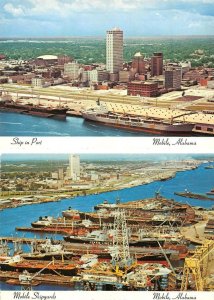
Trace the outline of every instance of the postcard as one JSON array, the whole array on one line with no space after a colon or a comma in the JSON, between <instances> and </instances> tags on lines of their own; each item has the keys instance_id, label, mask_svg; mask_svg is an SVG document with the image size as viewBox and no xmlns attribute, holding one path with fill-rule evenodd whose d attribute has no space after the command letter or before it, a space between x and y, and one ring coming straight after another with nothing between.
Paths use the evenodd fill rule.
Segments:
<instances>
[{"instance_id":1,"label":"postcard","mask_svg":"<svg viewBox=\"0 0 214 300\"><path fill-rule=\"evenodd\" d=\"M213 46L214 2L209 0L168 0L162 1L148 0L2 0L0 4L0 157L1 161L0 218L0 267L1 299L84 299L127 299L132 298L196 300L213 298L214 240L213 226L214 222L213 204L214 198L214 65Z\"/></svg>"}]
</instances>

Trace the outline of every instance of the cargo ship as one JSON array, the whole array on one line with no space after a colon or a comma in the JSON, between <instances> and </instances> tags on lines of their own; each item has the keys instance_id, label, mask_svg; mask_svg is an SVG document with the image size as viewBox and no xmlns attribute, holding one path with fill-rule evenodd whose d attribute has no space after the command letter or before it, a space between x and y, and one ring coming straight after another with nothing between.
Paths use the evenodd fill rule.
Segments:
<instances>
[{"instance_id":1,"label":"cargo ship","mask_svg":"<svg viewBox=\"0 0 214 300\"><path fill-rule=\"evenodd\" d=\"M162 224L167 225L167 224L175 226L182 223L187 224L195 221L195 211L190 205L182 203L177 202L172 199L167 199L157 194L155 197L141 200L125 202L126 203L107 203L107 201L97 205L93 208L99 213L88 213L80 212L81 218L85 217L93 221L98 220L105 222L112 222L114 218L114 212L118 209L124 209L126 212L126 218L127 224L133 224L140 225L145 224L158 225Z\"/></svg>"},{"instance_id":2,"label":"cargo ship","mask_svg":"<svg viewBox=\"0 0 214 300\"><path fill-rule=\"evenodd\" d=\"M40 229L47 232L56 232L61 233L76 232L81 235L82 233L87 232L98 229L99 228L99 224L95 224L93 223L89 220L75 220L67 219L70 221L66 221L68 220L64 218L58 218L56 219L51 216L46 216L42 217L42 216L36 221L31 223L32 228L37 230Z\"/></svg>"},{"instance_id":3,"label":"cargo ship","mask_svg":"<svg viewBox=\"0 0 214 300\"><path fill-rule=\"evenodd\" d=\"M60 273L62 275L69 276L73 276L77 274L78 268L78 262L72 261L74 262L70 262L62 263L64 262L54 260L48 263L47 261L39 260L28 260L23 258L19 255L14 255L16 256L5 258L4 260L0 260L0 269L3 271L16 271L21 272L25 270L26 270L31 273L35 273L40 271L43 270L42 272L46 274L56 274L56 272Z\"/></svg>"},{"instance_id":4,"label":"cargo ship","mask_svg":"<svg viewBox=\"0 0 214 300\"><path fill-rule=\"evenodd\" d=\"M109 245L113 243L112 242L113 237L104 232L100 230L97 230L90 233L89 233L85 236L76 236L72 235L63 237L66 242L77 243L82 244L93 243L97 243ZM153 247L158 246L158 242L162 245L164 244L165 240L161 238L157 239L157 238L146 237L139 240L129 240L129 246L137 247L141 247L148 246Z\"/></svg>"},{"instance_id":5,"label":"cargo ship","mask_svg":"<svg viewBox=\"0 0 214 300\"><path fill-rule=\"evenodd\" d=\"M213 189L210 191L205 193L208 195L213 195L214 197L214 189Z\"/></svg>"},{"instance_id":6,"label":"cargo ship","mask_svg":"<svg viewBox=\"0 0 214 300\"><path fill-rule=\"evenodd\" d=\"M101 123L105 125L125 129L133 131L140 131L153 133L158 134L167 134L171 135L184 134L191 134L195 124L191 123L187 123L183 121L177 121L172 118L170 120L158 119L158 118L142 116L138 115L126 114L111 112L104 108L100 107L96 108L91 108L82 112L82 117L86 120L92 121L94 122Z\"/></svg>"},{"instance_id":7,"label":"cargo ship","mask_svg":"<svg viewBox=\"0 0 214 300\"><path fill-rule=\"evenodd\" d=\"M77 210L75 210L70 207L66 210L64 211L62 211L62 216L69 219L76 220L80 220L80 218L79 211Z\"/></svg>"},{"instance_id":8,"label":"cargo ship","mask_svg":"<svg viewBox=\"0 0 214 300\"><path fill-rule=\"evenodd\" d=\"M66 113L68 109L66 108L57 107L55 108L38 105L28 104L23 104L18 102L14 102L11 97L7 99L9 100L1 100L0 103L0 111L7 112L12 112L41 117L58 119L62 120L66 119Z\"/></svg>"},{"instance_id":9,"label":"cargo ship","mask_svg":"<svg viewBox=\"0 0 214 300\"><path fill-rule=\"evenodd\" d=\"M182 192L175 192L174 194L179 196L189 198L203 200L209 200L214 201L214 197L210 197L204 194L201 194L193 193L189 191L186 191Z\"/></svg>"}]
</instances>

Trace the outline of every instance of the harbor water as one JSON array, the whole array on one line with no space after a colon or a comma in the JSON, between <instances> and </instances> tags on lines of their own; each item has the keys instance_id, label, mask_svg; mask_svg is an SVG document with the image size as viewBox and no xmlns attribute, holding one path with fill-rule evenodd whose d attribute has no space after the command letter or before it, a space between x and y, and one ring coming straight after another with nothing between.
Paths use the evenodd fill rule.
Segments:
<instances>
[{"instance_id":1,"label":"harbor water","mask_svg":"<svg viewBox=\"0 0 214 300\"><path fill-rule=\"evenodd\" d=\"M167 198L172 199L172 198L180 202L187 203L194 206L198 206L206 208L211 208L214 202L209 200L198 200L189 198L185 198L174 195L174 192L184 191L186 189L194 193L200 193L204 194L214 188L214 169L205 169L206 164L201 164L197 169L193 170L178 172L174 178L164 181L156 181L152 183L135 187L127 188L121 190L108 192L96 195L79 196L71 199L62 199L61 201L57 202L30 205L14 208L6 209L0 212L1 236L19 236L45 238L48 234L39 234L24 232L16 232L14 227L30 227L31 222L37 220L41 216L49 215L57 217L61 216L61 212L69 207L83 211L93 211L93 207L97 204L101 203L105 200L108 200L111 204L115 202L116 198L120 198L121 202L144 199L144 198L153 197L156 191L160 189L161 195ZM2 290L10 290L20 289L20 287L8 285L2 282L1 287ZM62 290L58 287L47 287L43 285L36 288L39 290ZM53 235L54 238L62 239L61 235ZM68 289L72 290L72 286Z\"/></svg>"},{"instance_id":2,"label":"harbor water","mask_svg":"<svg viewBox=\"0 0 214 300\"><path fill-rule=\"evenodd\" d=\"M82 118L74 117L67 117L65 121L61 120L51 119L38 117L15 113L0 112L0 135L3 136L151 136L151 134L140 132L141 133L128 131L93 123L86 121Z\"/></svg>"},{"instance_id":3,"label":"harbor water","mask_svg":"<svg viewBox=\"0 0 214 300\"><path fill-rule=\"evenodd\" d=\"M128 188L116 191L112 191L94 195L79 196L74 198L67 199L63 199L59 201L21 206L16 208L12 208L6 209L0 212L1 235L6 236L16 235L19 236L23 236L23 233L15 231L15 227L30 227L31 222L35 221L41 216L49 216L60 217L62 211L67 209L70 206L75 209L87 212L92 212L94 206L101 203L106 200L110 203L114 203L119 196L121 202L124 202L138 200L153 197L156 191L160 189L161 195L169 199L174 199L179 202L188 203L194 206L198 206L206 208L211 208L214 202L210 200L201 200L179 197L173 193L183 191L186 189L194 193L205 193L210 191L214 186L214 169L204 169L205 164L201 164L197 169L193 170L178 172L174 178L164 181L156 181L149 184ZM25 237L34 237L36 233L29 233L25 232ZM41 238L41 235L36 234Z\"/></svg>"}]
</instances>

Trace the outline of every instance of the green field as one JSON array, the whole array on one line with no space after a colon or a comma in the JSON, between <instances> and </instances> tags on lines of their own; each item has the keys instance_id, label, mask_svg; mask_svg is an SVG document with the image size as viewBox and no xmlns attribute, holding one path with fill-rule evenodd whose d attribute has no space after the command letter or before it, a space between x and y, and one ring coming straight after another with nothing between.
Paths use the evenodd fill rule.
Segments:
<instances>
[{"instance_id":1,"label":"green field","mask_svg":"<svg viewBox=\"0 0 214 300\"><path fill-rule=\"evenodd\" d=\"M70 38L62 39L44 39L12 40L0 39L0 54L5 54L10 59L32 59L44 54L61 55L65 54L72 57L81 63L87 64L98 63L105 63L105 38ZM214 45L214 36L208 37L188 37L160 38L130 38L124 40L124 61L130 61L134 54L139 51L149 57L151 56L153 52L163 52L164 58L176 62L189 60L192 62L192 66L199 66L214 67L214 57L213 53ZM199 48L203 52L196 53Z\"/></svg>"}]
</instances>

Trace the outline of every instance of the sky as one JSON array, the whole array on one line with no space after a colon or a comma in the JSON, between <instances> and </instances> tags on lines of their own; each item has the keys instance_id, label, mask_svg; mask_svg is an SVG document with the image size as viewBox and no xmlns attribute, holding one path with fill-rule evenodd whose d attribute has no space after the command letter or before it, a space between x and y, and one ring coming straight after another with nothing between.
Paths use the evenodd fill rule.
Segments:
<instances>
[{"instance_id":1,"label":"sky","mask_svg":"<svg viewBox=\"0 0 214 300\"><path fill-rule=\"evenodd\" d=\"M213 35L214 29L214 0L0 0L0 37L54 37L87 36L105 36L106 30L116 27L121 28L124 32L124 37L137 36L194 35Z\"/></svg>"},{"instance_id":2,"label":"sky","mask_svg":"<svg viewBox=\"0 0 214 300\"><path fill-rule=\"evenodd\" d=\"M204 154L164 154L164 153L157 156L156 154L80 154L80 160L103 161L153 161L178 160L189 159L193 158L197 159L214 160L214 155ZM68 160L70 154L43 154L2 154L0 157L1 162L8 161L30 161L35 160L33 161L40 160Z\"/></svg>"}]
</instances>

